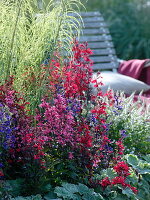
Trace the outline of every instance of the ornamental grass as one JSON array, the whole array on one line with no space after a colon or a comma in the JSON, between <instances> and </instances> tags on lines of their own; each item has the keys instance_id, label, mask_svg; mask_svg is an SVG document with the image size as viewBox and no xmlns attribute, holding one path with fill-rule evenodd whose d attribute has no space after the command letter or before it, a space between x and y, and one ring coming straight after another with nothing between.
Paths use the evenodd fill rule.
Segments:
<instances>
[{"instance_id":1,"label":"ornamental grass","mask_svg":"<svg viewBox=\"0 0 150 200\"><path fill-rule=\"evenodd\" d=\"M75 11L74 6L78 7L81 2L76 0L59 1L56 7L55 1L50 1L48 5L40 11L35 1L12 1L4 0L0 2L0 6L4 8L1 14L3 20L1 32L2 55L0 69L4 72L1 77L0 92L0 198L3 200L7 199L14 200L24 200L81 199L86 200L90 198L98 200L119 198L122 199L138 199L142 200L142 198L149 199L149 178L145 177L145 174L149 176L149 158L147 154L140 160L134 155L124 155L125 151L124 141L126 129L117 127L116 133L117 137L112 137L111 132L111 125L115 122L110 116L111 110L116 109L116 97L111 90L104 94L102 93L96 81L92 79L92 67L93 63L89 56L93 53L86 42L82 44L73 38L73 29L74 25L78 29L73 17L67 15ZM92 82L97 91L97 95L93 95L90 90L90 83ZM64 49L68 51L67 58L63 55ZM146 188L141 185L145 182ZM40 17L36 12L41 12ZM5 44L6 37L8 39Z\"/></svg>"}]
</instances>

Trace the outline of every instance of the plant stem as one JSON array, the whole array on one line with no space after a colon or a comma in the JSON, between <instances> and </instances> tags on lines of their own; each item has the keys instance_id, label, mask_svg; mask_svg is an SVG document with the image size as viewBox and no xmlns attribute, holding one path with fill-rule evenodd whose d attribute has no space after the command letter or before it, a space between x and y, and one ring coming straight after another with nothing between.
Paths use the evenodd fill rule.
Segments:
<instances>
[{"instance_id":1,"label":"plant stem","mask_svg":"<svg viewBox=\"0 0 150 200\"><path fill-rule=\"evenodd\" d=\"M58 41L59 34L62 22L63 22L63 18L61 16L58 27L56 34L56 36L54 40L54 43L51 50L51 56L53 56L56 45ZM41 86L44 86L44 84L47 78L48 74L48 68L45 74L45 76L42 82ZM41 93L40 96L42 96L42 95L41 91L42 92L44 91L43 87L42 90L40 90L40 94ZM64 6L62 11L64 14ZM63 4L62 2L63 6L65 5Z\"/></svg>"},{"instance_id":2,"label":"plant stem","mask_svg":"<svg viewBox=\"0 0 150 200\"><path fill-rule=\"evenodd\" d=\"M10 71L12 56L13 48L15 36L17 28L17 26L18 22L21 9L21 5L23 0L20 0L19 3L18 7L18 11L15 24L14 30L12 36L10 47L10 51L8 60L8 64L6 73L6 77L8 77L10 75Z\"/></svg>"}]
</instances>

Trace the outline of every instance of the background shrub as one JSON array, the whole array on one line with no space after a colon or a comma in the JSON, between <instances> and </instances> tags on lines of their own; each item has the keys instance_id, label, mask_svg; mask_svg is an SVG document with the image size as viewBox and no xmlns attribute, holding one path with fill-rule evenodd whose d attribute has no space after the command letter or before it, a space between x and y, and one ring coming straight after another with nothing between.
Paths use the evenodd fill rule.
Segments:
<instances>
[{"instance_id":1,"label":"background shrub","mask_svg":"<svg viewBox=\"0 0 150 200\"><path fill-rule=\"evenodd\" d=\"M95 10L99 10L103 15L106 21L109 26L110 30L114 43L118 57L122 59L131 59L135 58L142 59L149 58L150 56L150 28L149 30L150 22L149 20L150 16L150 11L149 13L150 8L149 1L147 0L125 0L127 1L121 0L94 0L92 1L85 1L85 4L88 11Z\"/></svg>"},{"instance_id":2,"label":"background shrub","mask_svg":"<svg viewBox=\"0 0 150 200\"><path fill-rule=\"evenodd\" d=\"M124 94L122 93L121 92L120 97L118 93L115 97L115 102L114 106L110 107L109 106L107 112L108 110L109 115L107 119L107 123L109 124L109 128L110 138L115 139L116 139L121 136L119 134L124 135L124 140L125 150L128 154L130 152L140 155L145 154L149 154L150 152L149 146L150 144L149 138L150 128L150 110L149 112L150 107L145 108L145 105L141 103L141 100L134 102L134 94L129 97L125 98Z\"/></svg>"}]
</instances>

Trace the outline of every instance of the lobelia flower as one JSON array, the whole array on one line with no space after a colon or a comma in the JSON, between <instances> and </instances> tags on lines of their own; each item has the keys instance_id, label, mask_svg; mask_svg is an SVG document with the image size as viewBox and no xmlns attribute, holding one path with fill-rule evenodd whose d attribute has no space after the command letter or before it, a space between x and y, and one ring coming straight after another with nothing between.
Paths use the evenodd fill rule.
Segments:
<instances>
[{"instance_id":1,"label":"lobelia flower","mask_svg":"<svg viewBox=\"0 0 150 200\"><path fill-rule=\"evenodd\" d=\"M125 148L123 144L122 139L119 139L116 143L116 144L118 148L118 153L119 155L123 155L124 151Z\"/></svg>"},{"instance_id":2,"label":"lobelia flower","mask_svg":"<svg viewBox=\"0 0 150 200\"><path fill-rule=\"evenodd\" d=\"M32 116L28 115L26 110L25 107L28 103L21 97L20 98L20 94L13 89L13 77L10 77L6 82L6 83L0 86L1 91L0 94L0 99L1 105L0 109L1 113L1 119L6 119L1 122L0 130L6 134L3 134L5 137L2 144L5 151L2 151L2 155L3 159L7 165L7 163L11 164L11 166L16 165L21 162L22 164L23 165L33 160L34 156L34 154L40 156L40 158L44 156L42 150L43 148L41 140L39 137L39 132L37 132L36 133L37 129L32 127ZM5 105L5 107L8 111L4 113L2 109L2 105ZM35 148L34 145L35 143L38 144L38 148Z\"/></svg>"},{"instance_id":3,"label":"lobelia flower","mask_svg":"<svg viewBox=\"0 0 150 200\"><path fill-rule=\"evenodd\" d=\"M128 136L124 133L126 133L126 130L121 130L119 131L122 138L123 139Z\"/></svg>"},{"instance_id":4,"label":"lobelia flower","mask_svg":"<svg viewBox=\"0 0 150 200\"><path fill-rule=\"evenodd\" d=\"M105 188L110 185L111 185L111 182L108 177L106 177L100 181L100 185L104 188Z\"/></svg>"},{"instance_id":5,"label":"lobelia flower","mask_svg":"<svg viewBox=\"0 0 150 200\"><path fill-rule=\"evenodd\" d=\"M3 172L0 170L0 178L1 180L4 176Z\"/></svg>"},{"instance_id":6,"label":"lobelia flower","mask_svg":"<svg viewBox=\"0 0 150 200\"><path fill-rule=\"evenodd\" d=\"M129 166L127 165L128 164L123 161L120 162L118 162L113 168L117 173L119 176L124 176L125 177L129 175L130 175L129 170Z\"/></svg>"},{"instance_id":7,"label":"lobelia flower","mask_svg":"<svg viewBox=\"0 0 150 200\"><path fill-rule=\"evenodd\" d=\"M131 189L135 194L138 192L137 188L133 187L129 184L128 185L125 181L126 178L121 176L118 176L116 177L111 180L111 184L113 185L120 184L125 188L127 187Z\"/></svg>"},{"instance_id":8,"label":"lobelia flower","mask_svg":"<svg viewBox=\"0 0 150 200\"><path fill-rule=\"evenodd\" d=\"M4 167L3 163L0 163L0 168L3 168Z\"/></svg>"},{"instance_id":9,"label":"lobelia flower","mask_svg":"<svg viewBox=\"0 0 150 200\"><path fill-rule=\"evenodd\" d=\"M125 187L126 185L125 181L125 177L119 176L116 177L111 180L111 184L113 185L120 184Z\"/></svg>"},{"instance_id":10,"label":"lobelia flower","mask_svg":"<svg viewBox=\"0 0 150 200\"><path fill-rule=\"evenodd\" d=\"M12 117L12 113L10 113L9 108L7 106L3 106L3 104L1 104L0 107L0 132L2 135L0 143L1 145L4 149L8 149L12 147L14 147L15 139L15 135L14 137L13 133L16 128L15 126L14 128L13 121L14 121Z\"/></svg>"},{"instance_id":11,"label":"lobelia flower","mask_svg":"<svg viewBox=\"0 0 150 200\"><path fill-rule=\"evenodd\" d=\"M122 102L119 98L119 96L114 95L114 101L115 99L114 106L115 110L113 112L117 115L119 115L119 111L123 109L121 103Z\"/></svg>"}]
</instances>

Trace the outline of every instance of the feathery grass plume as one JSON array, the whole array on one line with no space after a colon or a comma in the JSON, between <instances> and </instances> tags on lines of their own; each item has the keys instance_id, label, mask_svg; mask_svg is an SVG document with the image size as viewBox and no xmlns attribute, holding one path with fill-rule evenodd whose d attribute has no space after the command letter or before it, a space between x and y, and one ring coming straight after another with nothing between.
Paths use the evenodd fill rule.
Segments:
<instances>
[{"instance_id":1,"label":"feathery grass plume","mask_svg":"<svg viewBox=\"0 0 150 200\"><path fill-rule=\"evenodd\" d=\"M28 100L31 100L31 103L35 104L35 98L37 102L38 102L42 92L45 93L45 88L44 86L46 77L45 76L40 84L38 78L42 71L41 65L46 58L52 58L55 51L59 48L64 49L69 52L71 48L71 42L74 36L73 29L78 30L76 31L79 35L80 22L76 20L78 19L68 14L73 13L78 14L76 10L78 10L81 4L80 0L59 0L59 4L54 0L49 0L47 5L39 8L38 5L37 0L2 0L0 3L0 7L1 11L0 15L0 19L2 23L0 23L0 48L1 56L0 61L1 65L0 66L1 82L7 79L9 75L15 75L15 88L20 91L23 91L26 95Z\"/></svg>"}]
</instances>

